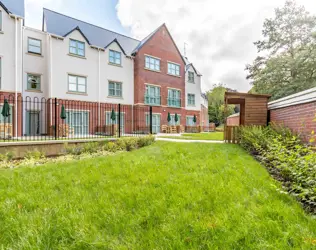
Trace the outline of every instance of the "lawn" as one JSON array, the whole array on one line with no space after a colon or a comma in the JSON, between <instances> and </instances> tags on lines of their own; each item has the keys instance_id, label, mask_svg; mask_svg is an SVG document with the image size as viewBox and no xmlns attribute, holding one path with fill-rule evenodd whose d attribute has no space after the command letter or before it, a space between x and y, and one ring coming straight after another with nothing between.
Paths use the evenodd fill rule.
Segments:
<instances>
[{"instance_id":1,"label":"lawn","mask_svg":"<svg viewBox=\"0 0 316 250\"><path fill-rule=\"evenodd\" d=\"M0 170L0 249L192 249L310 249L316 246L316 220L305 214L298 203L290 196L277 190L279 184L270 177L266 170L237 145L157 142L152 145L133 152L125 152L110 156L78 161L34 167Z\"/></svg>"},{"instance_id":2,"label":"lawn","mask_svg":"<svg viewBox=\"0 0 316 250\"><path fill-rule=\"evenodd\" d=\"M192 140L214 140L218 141L219 140L223 140L223 132L211 132L207 133L189 133L181 134L181 136L171 136L165 135L160 136L158 137L165 138L175 139Z\"/></svg>"}]
</instances>

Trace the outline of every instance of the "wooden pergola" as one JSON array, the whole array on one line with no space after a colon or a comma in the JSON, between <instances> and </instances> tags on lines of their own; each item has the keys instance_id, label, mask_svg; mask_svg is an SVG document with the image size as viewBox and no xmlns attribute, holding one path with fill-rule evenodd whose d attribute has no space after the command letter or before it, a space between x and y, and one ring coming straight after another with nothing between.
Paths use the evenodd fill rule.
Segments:
<instances>
[{"instance_id":1,"label":"wooden pergola","mask_svg":"<svg viewBox=\"0 0 316 250\"><path fill-rule=\"evenodd\" d=\"M225 111L228 105L233 104L240 104L240 109L239 122L240 126L245 126L256 125L263 126L267 125L268 121L268 101L271 96L272 95L254 94L243 93L233 92L225 92ZM236 133L238 127L234 126L226 126L226 122L225 120L224 140L228 142L233 142L233 143L237 142Z\"/></svg>"}]
</instances>

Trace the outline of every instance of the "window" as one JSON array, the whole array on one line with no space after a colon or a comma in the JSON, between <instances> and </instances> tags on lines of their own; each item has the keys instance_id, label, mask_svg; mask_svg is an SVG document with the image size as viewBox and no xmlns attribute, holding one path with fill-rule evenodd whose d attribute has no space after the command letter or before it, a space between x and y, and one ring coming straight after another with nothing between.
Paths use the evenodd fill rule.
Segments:
<instances>
[{"instance_id":1,"label":"window","mask_svg":"<svg viewBox=\"0 0 316 250\"><path fill-rule=\"evenodd\" d=\"M156 86L154 86L146 85L145 98L145 102L143 103L148 104L155 105L159 105L161 104L160 95L160 87Z\"/></svg>"},{"instance_id":2,"label":"window","mask_svg":"<svg viewBox=\"0 0 316 250\"><path fill-rule=\"evenodd\" d=\"M65 122L72 128L73 128L75 136L76 135L85 135L89 134L89 112L87 111L77 111L73 110L75 111L66 111L66 118Z\"/></svg>"},{"instance_id":3,"label":"window","mask_svg":"<svg viewBox=\"0 0 316 250\"><path fill-rule=\"evenodd\" d=\"M193 106L195 106L195 94L188 94L188 105Z\"/></svg>"},{"instance_id":4,"label":"window","mask_svg":"<svg viewBox=\"0 0 316 250\"><path fill-rule=\"evenodd\" d=\"M109 96L118 97L122 97L122 83L118 82L116 82L110 81L109 84L109 89L108 87L109 91L108 94Z\"/></svg>"},{"instance_id":5,"label":"window","mask_svg":"<svg viewBox=\"0 0 316 250\"><path fill-rule=\"evenodd\" d=\"M160 71L160 59L154 58L155 57L146 56L145 59L145 68L157 71Z\"/></svg>"},{"instance_id":6,"label":"window","mask_svg":"<svg viewBox=\"0 0 316 250\"><path fill-rule=\"evenodd\" d=\"M70 44L69 53L75 55L81 56L84 57L85 55L85 44L86 43L75 40L70 39Z\"/></svg>"},{"instance_id":7,"label":"window","mask_svg":"<svg viewBox=\"0 0 316 250\"><path fill-rule=\"evenodd\" d=\"M168 61L168 74L179 76L180 76L180 66L176 64L173 63L169 63Z\"/></svg>"},{"instance_id":8,"label":"window","mask_svg":"<svg viewBox=\"0 0 316 250\"><path fill-rule=\"evenodd\" d=\"M189 70L188 75L188 81L192 83L194 83L194 72L190 72Z\"/></svg>"},{"instance_id":9,"label":"window","mask_svg":"<svg viewBox=\"0 0 316 250\"><path fill-rule=\"evenodd\" d=\"M41 54L41 40L36 39L32 38L28 38L28 52L31 53L37 54Z\"/></svg>"},{"instance_id":10,"label":"window","mask_svg":"<svg viewBox=\"0 0 316 250\"><path fill-rule=\"evenodd\" d=\"M27 75L27 90L41 90L41 77L40 75L28 74Z\"/></svg>"},{"instance_id":11,"label":"window","mask_svg":"<svg viewBox=\"0 0 316 250\"><path fill-rule=\"evenodd\" d=\"M189 126L194 126L195 125L193 121L194 119L194 117L192 116L187 116L186 119L186 125Z\"/></svg>"},{"instance_id":12,"label":"window","mask_svg":"<svg viewBox=\"0 0 316 250\"><path fill-rule=\"evenodd\" d=\"M2 11L0 9L0 31L2 31Z\"/></svg>"},{"instance_id":13,"label":"window","mask_svg":"<svg viewBox=\"0 0 316 250\"><path fill-rule=\"evenodd\" d=\"M179 121L175 122L175 115L173 114L174 115L170 115L171 121L170 119L169 125L172 126L180 125L181 117L182 116L178 114L177 117L178 115L178 120Z\"/></svg>"},{"instance_id":14,"label":"window","mask_svg":"<svg viewBox=\"0 0 316 250\"><path fill-rule=\"evenodd\" d=\"M168 89L168 106L175 107L181 107L181 101L180 94L180 90L170 89Z\"/></svg>"},{"instance_id":15,"label":"window","mask_svg":"<svg viewBox=\"0 0 316 250\"><path fill-rule=\"evenodd\" d=\"M86 77L75 76L73 75L68 75L68 88L69 92L73 92L86 93Z\"/></svg>"},{"instance_id":16,"label":"window","mask_svg":"<svg viewBox=\"0 0 316 250\"><path fill-rule=\"evenodd\" d=\"M116 51L110 50L109 53L109 62L113 64L120 65L121 65L121 53Z\"/></svg>"}]
</instances>

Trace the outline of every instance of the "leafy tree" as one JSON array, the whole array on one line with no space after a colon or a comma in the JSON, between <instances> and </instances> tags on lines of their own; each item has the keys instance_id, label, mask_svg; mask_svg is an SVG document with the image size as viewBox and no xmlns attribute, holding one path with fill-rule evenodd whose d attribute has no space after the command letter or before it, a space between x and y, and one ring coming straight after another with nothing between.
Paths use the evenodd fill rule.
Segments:
<instances>
[{"instance_id":1,"label":"leafy tree","mask_svg":"<svg viewBox=\"0 0 316 250\"><path fill-rule=\"evenodd\" d=\"M275 18L266 19L264 23L262 32L264 39L254 43L256 46L259 54L252 64L246 65L246 69L249 73L246 79L250 79L253 86L250 93L263 93L272 95L272 99L276 99L316 86L316 41L314 32L316 27L316 17L309 14L303 6L297 6L294 1L288 0L283 8L275 8Z\"/></svg>"},{"instance_id":2,"label":"leafy tree","mask_svg":"<svg viewBox=\"0 0 316 250\"><path fill-rule=\"evenodd\" d=\"M223 123L225 119L225 115L224 113L225 109L224 96L226 91L236 92L237 91L228 88L223 84L219 83L221 84L217 84L213 85L213 89L208 92L207 93L209 105L209 116L210 122L214 122L217 126ZM228 108L228 115L230 115L234 113L234 105L229 105Z\"/></svg>"}]
</instances>

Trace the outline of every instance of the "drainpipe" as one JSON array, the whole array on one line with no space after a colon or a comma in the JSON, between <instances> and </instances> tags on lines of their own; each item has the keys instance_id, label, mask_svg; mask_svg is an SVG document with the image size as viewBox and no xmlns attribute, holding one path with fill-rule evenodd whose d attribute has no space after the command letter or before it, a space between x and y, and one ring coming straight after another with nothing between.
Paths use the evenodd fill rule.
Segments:
<instances>
[{"instance_id":1,"label":"drainpipe","mask_svg":"<svg viewBox=\"0 0 316 250\"><path fill-rule=\"evenodd\" d=\"M50 126L52 126L53 122L53 116L52 111L53 113L53 109L52 104L53 106L52 97L52 86L53 74L52 69L53 71L52 64L52 38L50 34L48 34L48 50L49 54L48 69L49 80L48 78L49 86L49 88L48 93L49 91L50 107Z\"/></svg>"},{"instance_id":2,"label":"drainpipe","mask_svg":"<svg viewBox=\"0 0 316 250\"><path fill-rule=\"evenodd\" d=\"M18 80L18 47L17 49L18 45L17 43L18 39L18 19L17 17L13 17L15 18L15 116L14 120L15 126L15 134L16 138L18 135L17 133L18 129L17 128L18 124L17 117L18 119L17 111L18 113L17 102Z\"/></svg>"},{"instance_id":3,"label":"drainpipe","mask_svg":"<svg viewBox=\"0 0 316 250\"><path fill-rule=\"evenodd\" d=\"M101 83L100 74L100 60L101 62L100 57L100 49L98 49L98 125L100 128L101 124L101 114L100 99L100 94L101 90L100 87Z\"/></svg>"}]
</instances>

